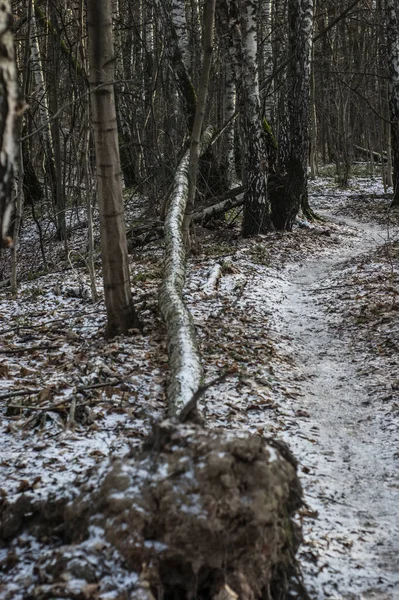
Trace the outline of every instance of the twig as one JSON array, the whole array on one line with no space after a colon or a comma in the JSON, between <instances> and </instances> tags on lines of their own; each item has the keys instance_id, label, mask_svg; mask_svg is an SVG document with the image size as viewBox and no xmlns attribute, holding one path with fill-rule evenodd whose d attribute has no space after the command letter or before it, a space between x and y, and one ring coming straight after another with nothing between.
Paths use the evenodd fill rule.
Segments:
<instances>
[{"instance_id":1,"label":"twig","mask_svg":"<svg viewBox=\"0 0 399 600\"><path fill-rule=\"evenodd\" d=\"M81 386L76 388L76 392L84 392L88 390L97 389L110 386L111 387L118 385L123 383L123 380L117 380L85 386ZM44 390L41 389L36 389L32 390L21 390L7 393L0 395L0 401L3 400L15 397L39 394ZM56 404L49 407L37 407L36 410L51 410L65 402L69 401L69 398L64 398L63 400ZM15 408L26 408L23 406L12 406Z\"/></svg>"},{"instance_id":2,"label":"twig","mask_svg":"<svg viewBox=\"0 0 399 600\"><path fill-rule=\"evenodd\" d=\"M77 405L77 401L76 396L72 396L71 404L69 414L69 419L68 426L70 427L74 427L75 423L76 425L75 414Z\"/></svg>"},{"instance_id":3,"label":"twig","mask_svg":"<svg viewBox=\"0 0 399 600\"><path fill-rule=\"evenodd\" d=\"M35 389L33 390L21 390L7 393L0 395L0 401L6 399L15 397L20 396L26 396L31 395L38 394L43 390L41 389Z\"/></svg>"},{"instance_id":4,"label":"twig","mask_svg":"<svg viewBox=\"0 0 399 600\"><path fill-rule=\"evenodd\" d=\"M61 348L61 346L50 346L36 345L38 346L33 346L22 348L16 348L0 349L0 354L15 354L33 351L40 350L57 350Z\"/></svg>"},{"instance_id":5,"label":"twig","mask_svg":"<svg viewBox=\"0 0 399 600\"><path fill-rule=\"evenodd\" d=\"M307 288L306 291L311 291L309 292L317 293L321 291L325 291L335 289L349 287L355 287L360 285L364 282L356 282L354 283L350 283L333 285L325 287L317 288L318 289Z\"/></svg>"},{"instance_id":6,"label":"twig","mask_svg":"<svg viewBox=\"0 0 399 600\"><path fill-rule=\"evenodd\" d=\"M194 394L187 404L182 409L178 416L178 420L182 423L189 421L197 412L197 405L198 401L205 393L209 388L214 386L225 381L229 377L237 374L237 370L230 370L212 380L208 383L200 387Z\"/></svg>"}]
</instances>

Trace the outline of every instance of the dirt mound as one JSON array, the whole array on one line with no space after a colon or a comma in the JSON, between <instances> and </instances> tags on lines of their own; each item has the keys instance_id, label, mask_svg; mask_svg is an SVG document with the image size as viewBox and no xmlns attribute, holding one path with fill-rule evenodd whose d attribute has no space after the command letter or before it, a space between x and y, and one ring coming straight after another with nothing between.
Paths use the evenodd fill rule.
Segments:
<instances>
[{"instance_id":1,"label":"dirt mound","mask_svg":"<svg viewBox=\"0 0 399 600\"><path fill-rule=\"evenodd\" d=\"M64 546L52 552L42 553L34 571L39 575L41 596L36 582L36 598L44 598L49 591L60 593L61 581L70 598L90 598L93 592L97 598L162 598L166 600L226 598L255 599L288 597L289 580L296 570L294 557L301 538L299 529L292 519L301 502L301 488L296 473L295 463L286 447L274 441L264 442L261 438L229 432L207 431L195 426L165 421L155 427L152 437L141 452L100 466L80 488L80 494L62 510ZM54 535L54 517L50 529Z\"/></svg>"}]
</instances>

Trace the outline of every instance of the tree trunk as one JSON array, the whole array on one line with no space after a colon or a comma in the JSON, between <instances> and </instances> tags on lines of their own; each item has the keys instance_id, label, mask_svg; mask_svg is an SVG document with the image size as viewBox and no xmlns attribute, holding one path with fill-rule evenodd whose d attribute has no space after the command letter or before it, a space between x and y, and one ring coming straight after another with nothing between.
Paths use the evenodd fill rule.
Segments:
<instances>
[{"instance_id":1,"label":"tree trunk","mask_svg":"<svg viewBox=\"0 0 399 600\"><path fill-rule=\"evenodd\" d=\"M387 39L388 45L389 92L389 102L391 126L391 147L393 171L393 192L392 206L399 206L399 20L397 0L386 0Z\"/></svg>"},{"instance_id":2,"label":"tree trunk","mask_svg":"<svg viewBox=\"0 0 399 600\"><path fill-rule=\"evenodd\" d=\"M171 10L170 14L173 25L177 35L177 43L181 54L182 60L186 69L187 73L190 73L190 52L189 48L188 37L185 0L171 0Z\"/></svg>"},{"instance_id":3,"label":"tree trunk","mask_svg":"<svg viewBox=\"0 0 399 600\"><path fill-rule=\"evenodd\" d=\"M52 201L55 214L55 221L57 225L57 231L61 240L63 227L59 221L66 218L64 212L58 213L58 199L57 174L55 162L53 139L50 118L48 96L47 92L39 43L35 12L35 2L32 0L30 31L30 41L31 69L36 89L36 93L38 100L38 105L41 124L41 134L43 141L45 160L45 173L48 174L52 197Z\"/></svg>"},{"instance_id":4,"label":"tree trunk","mask_svg":"<svg viewBox=\"0 0 399 600\"><path fill-rule=\"evenodd\" d=\"M191 138L189 167L188 178L188 195L182 229L183 231L183 238L186 248L190 248L190 235L189 230L195 203L196 187L199 156L199 147L204 118L213 50L213 35L216 0L207 0L204 9L203 62L198 94L197 106Z\"/></svg>"},{"instance_id":5,"label":"tree trunk","mask_svg":"<svg viewBox=\"0 0 399 600\"><path fill-rule=\"evenodd\" d=\"M15 133L17 113L17 76L13 36L11 30L13 19L10 0L3 0L0 14L0 133L0 247L9 247L13 241L7 236L13 207L13 201L12 196L13 192L14 172L17 154L17 146L15 138Z\"/></svg>"},{"instance_id":6,"label":"tree trunk","mask_svg":"<svg viewBox=\"0 0 399 600\"><path fill-rule=\"evenodd\" d=\"M309 151L309 115L310 93L310 55L312 35L313 15L313 0L289 0L288 5L289 37L289 52L290 60L288 70L288 84L287 107L288 111L287 126L287 135L283 140L289 147L282 153L283 159L283 176L285 180L284 190L280 197L274 202L273 223L277 229L290 231L301 206L305 213L309 212L307 182L307 170Z\"/></svg>"},{"instance_id":7,"label":"tree trunk","mask_svg":"<svg viewBox=\"0 0 399 600\"><path fill-rule=\"evenodd\" d=\"M196 342L195 330L191 315L187 309L182 299L182 293L185 277L185 250L181 228L187 201L188 187L188 173L190 153L188 150L181 161L175 174L174 187L169 203L165 224L165 254L164 275L159 294L159 305L166 323L168 342L168 349L171 377L168 393L169 414L174 415L179 414L184 407L198 390L202 379L202 366ZM200 154L204 151L212 139L213 129L207 127L200 145Z\"/></svg>"},{"instance_id":8,"label":"tree trunk","mask_svg":"<svg viewBox=\"0 0 399 600\"><path fill-rule=\"evenodd\" d=\"M88 0L87 5L91 101L94 129L101 239L101 248L105 302L107 315L106 337L129 333L129 329L139 327L140 323L133 307L130 282L122 190L122 176L120 162L114 92L114 58L112 32L111 0Z\"/></svg>"},{"instance_id":9,"label":"tree trunk","mask_svg":"<svg viewBox=\"0 0 399 600\"><path fill-rule=\"evenodd\" d=\"M183 105L188 129L191 132L194 123L197 100L194 86L186 67L179 42L179 38L175 28L171 17L163 1L157 0L157 4L160 8L160 10L168 36L165 46L165 50L172 69L175 76L177 85Z\"/></svg>"},{"instance_id":10,"label":"tree trunk","mask_svg":"<svg viewBox=\"0 0 399 600\"><path fill-rule=\"evenodd\" d=\"M273 61L272 26L272 4L271 0L263 0L260 7L261 13L261 26L262 38L261 43L262 69L263 81L261 81L261 90L265 87L264 92L263 113L268 123L271 124L274 122L275 109L274 94Z\"/></svg>"},{"instance_id":11,"label":"tree trunk","mask_svg":"<svg viewBox=\"0 0 399 600\"><path fill-rule=\"evenodd\" d=\"M258 11L258 2L251 0L233 0L230 4L230 14L229 23L231 28L230 33L234 42L235 54L234 66L240 113L240 121L243 149L243 183L245 187L242 233L245 237L272 230L270 204L267 189L268 161L267 138L262 126L260 110L257 33Z\"/></svg>"},{"instance_id":12,"label":"tree trunk","mask_svg":"<svg viewBox=\"0 0 399 600\"><path fill-rule=\"evenodd\" d=\"M50 40L52 47L52 59L51 64L50 79L48 87L49 91L49 108L52 116L51 125L51 129L54 157L54 172L55 182L53 184L56 196L57 226L59 239L64 241L66 255L68 251L65 214L65 192L62 179L63 168L61 157L60 120L58 117L59 105L58 88L59 90L60 73L59 64L60 54L58 42L60 38L60 29L58 25L56 9L54 4L50 2L49 6L53 28L51 29Z\"/></svg>"},{"instance_id":13,"label":"tree trunk","mask_svg":"<svg viewBox=\"0 0 399 600\"><path fill-rule=\"evenodd\" d=\"M10 280L11 294L17 295L18 273L18 251L19 239L21 228L24 203L24 186L25 180L23 150L23 143L19 141L18 166L18 181L16 194L15 211L15 216L13 232L13 246L11 250L11 276ZM22 79L22 98L25 99L28 93L29 67L29 56L30 18L31 4L30 0L26 0L27 15L28 23L28 28L24 53L24 57ZM21 138L21 119L16 129L16 137Z\"/></svg>"}]
</instances>

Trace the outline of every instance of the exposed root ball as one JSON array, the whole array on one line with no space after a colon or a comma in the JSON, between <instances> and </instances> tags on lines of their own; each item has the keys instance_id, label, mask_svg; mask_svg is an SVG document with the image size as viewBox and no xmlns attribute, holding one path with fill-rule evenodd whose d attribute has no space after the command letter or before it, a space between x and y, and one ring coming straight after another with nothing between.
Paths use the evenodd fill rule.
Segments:
<instances>
[{"instance_id":1,"label":"exposed root ball","mask_svg":"<svg viewBox=\"0 0 399 600\"><path fill-rule=\"evenodd\" d=\"M77 491L65 490L55 498L40 500L23 496L14 504L4 503L0 510L0 549L2 541L4 561L9 576L18 583L19 598L41 599L59 597L80 600L152 600L160 598L164 600L253 600L257 599L280 600L289 597L290 582L296 571L295 554L300 541L300 531L291 519L301 503L301 490L293 457L283 444L233 432L204 430L194 425L165 421L155 426L152 436L142 450L118 460L106 461L91 473ZM306 594L296 593L295 598L304 598ZM15 600L9 594L4 600Z\"/></svg>"},{"instance_id":2,"label":"exposed root ball","mask_svg":"<svg viewBox=\"0 0 399 600\"><path fill-rule=\"evenodd\" d=\"M145 578L154 596L168 599L213 598L229 589L241 599L270 598L283 598L289 576L293 571L294 556L300 540L299 532L291 519L301 502L301 489L293 462L288 454L254 436L242 437L233 432L206 431L198 427L166 421L156 427L151 440L141 454L113 462L108 468L91 477L81 494L67 509L67 525L70 538L76 542L89 530L102 530L108 543L117 550L129 570L139 573L145 570Z\"/></svg>"}]
</instances>

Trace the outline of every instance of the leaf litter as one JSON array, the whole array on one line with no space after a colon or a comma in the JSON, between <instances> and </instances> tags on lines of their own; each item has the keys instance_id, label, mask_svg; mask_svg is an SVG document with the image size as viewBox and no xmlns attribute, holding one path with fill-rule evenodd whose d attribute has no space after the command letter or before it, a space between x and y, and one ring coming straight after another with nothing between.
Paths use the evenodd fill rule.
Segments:
<instances>
[{"instance_id":1,"label":"leaf litter","mask_svg":"<svg viewBox=\"0 0 399 600\"><path fill-rule=\"evenodd\" d=\"M357 180L357 189L343 192L332 187L330 180L318 181L311 199L316 210L329 213L326 221L285 234L273 233L250 241L240 239L235 230L221 233L217 243L213 232L197 227L202 252L189 260L185 299L194 317L208 381L227 369L237 374L208 392L203 405L208 427L252 432L262 437L276 436L288 443L298 459L307 503L300 516L306 532L302 555L305 582L313 598L394 599L399 597L398 532L399 479L398 464L399 381L398 376L398 223L379 184ZM156 310L160 250L157 244L134 253L131 266L146 331L107 343L102 336L105 319L103 301L93 306L85 292L89 287L83 266L22 282L18 300L12 300L6 290L1 291L0 335L1 465L0 495L4 504L23 498L55 497L67 488L71 498L77 494L76 482L110 457L124 455L148 436L151 422L160 418L166 410L165 393L168 373L164 329ZM44 542L22 534L0 552L1 598L28 598L38 581L36 566L40 556L53 553L51 542ZM88 546L101 549L103 569L108 569L107 593L100 593L86 572L70 580L67 587L55 579L54 597L68 588L69 598L114 597L140 576L127 571L118 555L94 529L80 550L84 557ZM80 252L81 236L72 242Z\"/></svg>"}]
</instances>

